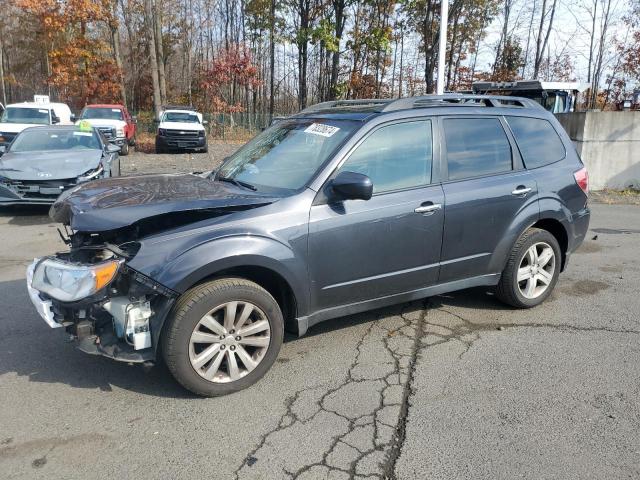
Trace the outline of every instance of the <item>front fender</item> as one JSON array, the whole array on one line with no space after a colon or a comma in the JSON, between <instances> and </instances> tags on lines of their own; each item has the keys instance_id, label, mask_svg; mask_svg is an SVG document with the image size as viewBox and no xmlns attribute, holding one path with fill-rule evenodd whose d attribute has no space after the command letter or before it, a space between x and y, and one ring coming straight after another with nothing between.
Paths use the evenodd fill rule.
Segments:
<instances>
[{"instance_id":1,"label":"front fender","mask_svg":"<svg viewBox=\"0 0 640 480\"><path fill-rule=\"evenodd\" d=\"M182 294L191 287L204 279L224 270L236 267L260 267L268 269L278 274L287 282L294 294L299 312L307 312L309 290L304 288L307 283L305 262L288 246L274 239L253 235L234 235L216 239L196 246L187 250L155 270L150 276L156 281ZM137 266L137 270L144 272L144 266Z\"/></svg>"}]
</instances>

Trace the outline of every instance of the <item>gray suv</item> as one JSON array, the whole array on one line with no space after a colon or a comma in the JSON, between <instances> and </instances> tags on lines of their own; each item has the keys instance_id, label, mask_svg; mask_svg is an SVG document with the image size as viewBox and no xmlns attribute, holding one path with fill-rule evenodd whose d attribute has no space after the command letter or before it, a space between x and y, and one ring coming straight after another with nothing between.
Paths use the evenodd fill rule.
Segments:
<instances>
[{"instance_id":1,"label":"gray suv","mask_svg":"<svg viewBox=\"0 0 640 480\"><path fill-rule=\"evenodd\" d=\"M51 208L51 218L66 225L68 251L35 260L27 272L29 293L38 311L50 326L67 328L82 351L126 362L153 362L163 357L177 381L199 395L222 395L248 387L262 377L275 362L287 328L301 335L318 322L393 304L472 287L494 287L497 297L516 308L532 308L548 298L574 250L583 242L589 223L587 172L565 132L553 116L529 99L470 95L447 95L387 100L365 100L322 103L280 121L251 140L212 173L176 175L153 175L107 179L82 185L64 193Z\"/></svg>"}]
</instances>

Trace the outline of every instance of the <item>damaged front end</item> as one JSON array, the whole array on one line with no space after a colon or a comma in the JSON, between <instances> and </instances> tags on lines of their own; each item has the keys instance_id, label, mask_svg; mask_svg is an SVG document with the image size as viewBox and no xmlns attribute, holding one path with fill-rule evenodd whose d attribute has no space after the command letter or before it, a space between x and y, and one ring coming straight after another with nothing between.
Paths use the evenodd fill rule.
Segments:
<instances>
[{"instance_id":1,"label":"damaged front end","mask_svg":"<svg viewBox=\"0 0 640 480\"><path fill-rule=\"evenodd\" d=\"M78 348L86 353L105 356L120 361L137 363L155 361L162 324L178 294L129 267L126 261L134 256L140 246L136 241L117 245L103 242L99 235L77 234L70 236L70 251L37 259L27 269L27 280L30 297L43 319L53 328L62 327L78 342Z\"/></svg>"}]
</instances>

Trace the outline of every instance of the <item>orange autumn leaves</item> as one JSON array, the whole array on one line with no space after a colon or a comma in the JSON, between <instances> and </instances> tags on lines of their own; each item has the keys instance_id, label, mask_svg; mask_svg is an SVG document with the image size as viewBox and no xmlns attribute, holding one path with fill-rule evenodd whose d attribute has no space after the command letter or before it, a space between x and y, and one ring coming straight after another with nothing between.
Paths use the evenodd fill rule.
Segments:
<instances>
[{"instance_id":1,"label":"orange autumn leaves","mask_svg":"<svg viewBox=\"0 0 640 480\"><path fill-rule=\"evenodd\" d=\"M79 107L92 101L110 101L119 99L119 72L113 58L111 46L100 33L115 21L111 12L112 0L15 0L15 4L31 15L35 24L34 29L45 41L48 66L48 83L57 89L64 98L73 98Z\"/></svg>"}]
</instances>

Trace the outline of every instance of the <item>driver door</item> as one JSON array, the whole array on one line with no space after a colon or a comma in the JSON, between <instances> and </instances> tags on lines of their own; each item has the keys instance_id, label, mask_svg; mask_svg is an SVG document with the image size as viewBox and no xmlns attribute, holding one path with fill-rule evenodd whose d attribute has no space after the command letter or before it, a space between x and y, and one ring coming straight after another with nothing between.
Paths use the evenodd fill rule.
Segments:
<instances>
[{"instance_id":1,"label":"driver door","mask_svg":"<svg viewBox=\"0 0 640 480\"><path fill-rule=\"evenodd\" d=\"M373 131L353 150L338 171L351 171L367 175L373 182L373 197L369 200L336 200L331 198L313 205L310 212L309 231L309 271L311 287L311 307L316 311L423 288L437 282L443 229L444 195L440 185L432 185L433 144L432 123L428 118L385 125Z\"/></svg>"}]
</instances>

